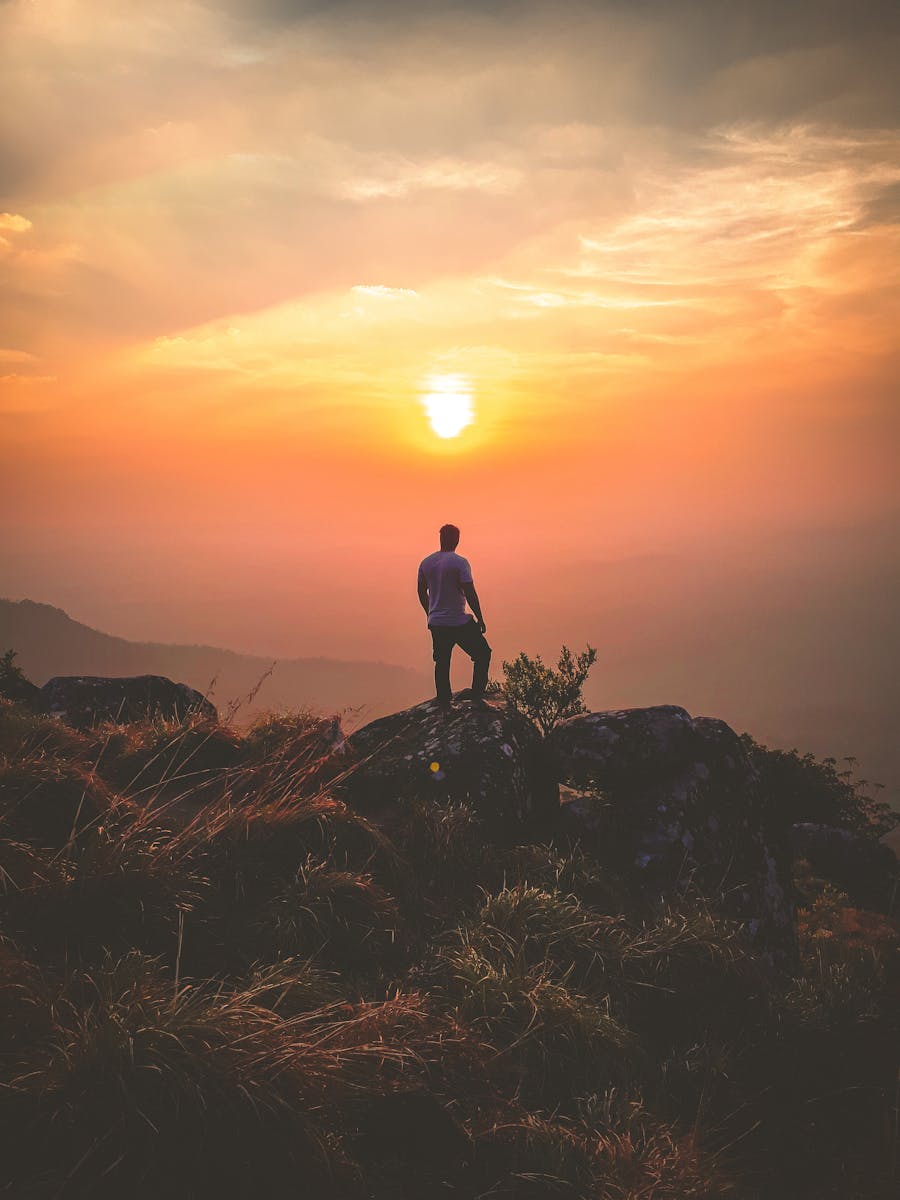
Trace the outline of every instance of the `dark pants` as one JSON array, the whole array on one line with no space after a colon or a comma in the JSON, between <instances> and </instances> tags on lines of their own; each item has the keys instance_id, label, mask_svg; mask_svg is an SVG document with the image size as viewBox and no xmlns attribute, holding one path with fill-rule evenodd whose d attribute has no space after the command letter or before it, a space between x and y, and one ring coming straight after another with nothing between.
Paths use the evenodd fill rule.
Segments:
<instances>
[{"instance_id":1,"label":"dark pants","mask_svg":"<svg viewBox=\"0 0 900 1200\"><path fill-rule=\"evenodd\" d=\"M482 696L486 689L492 650L474 619L463 625L453 626L430 626L433 642L433 656L435 664L435 684L438 701L448 702L451 698L450 671L451 655L455 645L459 645L473 661L472 693L476 696Z\"/></svg>"}]
</instances>

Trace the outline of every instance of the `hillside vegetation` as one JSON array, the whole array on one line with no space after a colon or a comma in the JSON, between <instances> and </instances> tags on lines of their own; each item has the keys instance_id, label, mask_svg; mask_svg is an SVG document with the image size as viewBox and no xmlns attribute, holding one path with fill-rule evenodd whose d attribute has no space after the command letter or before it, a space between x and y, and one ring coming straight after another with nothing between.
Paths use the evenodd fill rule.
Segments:
<instances>
[{"instance_id":1,"label":"hillside vegetation","mask_svg":"<svg viewBox=\"0 0 900 1200\"><path fill-rule=\"evenodd\" d=\"M741 926L716 916L713 898L638 908L623 877L562 834L534 844L488 837L472 807L423 802L408 806L386 832L338 798L341 774L354 766L334 751L333 723L302 713L264 718L243 733L209 720L145 721L78 732L11 701L0 701L0 1118L5 1135L1 1193L16 1197L265 1198L623 1198L753 1197L782 1200L890 1196L897 1183L898 927L887 911L864 911L798 861L799 955L789 967L773 967L749 948ZM790 821L819 821L875 832L871 805L837 765L754 747L765 784Z\"/></svg>"}]
</instances>

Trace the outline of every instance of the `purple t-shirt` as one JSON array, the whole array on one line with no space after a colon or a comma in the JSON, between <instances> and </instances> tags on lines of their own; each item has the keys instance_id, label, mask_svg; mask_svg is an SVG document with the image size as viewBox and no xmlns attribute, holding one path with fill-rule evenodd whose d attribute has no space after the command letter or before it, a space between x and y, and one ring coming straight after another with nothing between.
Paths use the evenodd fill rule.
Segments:
<instances>
[{"instance_id":1,"label":"purple t-shirt","mask_svg":"<svg viewBox=\"0 0 900 1200\"><path fill-rule=\"evenodd\" d=\"M471 619L467 612L462 585L473 581L470 564L465 558L452 551L437 551L424 559L419 567L419 581L424 579L428 590L428 626L455 626L465 624Z\"/></svg>"}]
</instances>

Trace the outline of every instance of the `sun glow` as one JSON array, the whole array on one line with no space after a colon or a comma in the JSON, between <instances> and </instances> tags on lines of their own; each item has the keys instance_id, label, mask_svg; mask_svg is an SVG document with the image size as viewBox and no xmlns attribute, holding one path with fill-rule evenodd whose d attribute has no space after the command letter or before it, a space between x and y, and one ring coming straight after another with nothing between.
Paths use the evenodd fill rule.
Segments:
<instances>
[{"instance_id":1,"label":"sun glow","mask_svg":"<svg viewBox=\"0 0 900 1200\"><path fill-rule=\"evenodd\" d=\"M422 402L433 430L439 437L447 439L457 437L474 419L473 401L470 385L464 377L457 375L436 375L430 377L426 382L427 391L422 394Z\"/></svg>"}]
</instances>

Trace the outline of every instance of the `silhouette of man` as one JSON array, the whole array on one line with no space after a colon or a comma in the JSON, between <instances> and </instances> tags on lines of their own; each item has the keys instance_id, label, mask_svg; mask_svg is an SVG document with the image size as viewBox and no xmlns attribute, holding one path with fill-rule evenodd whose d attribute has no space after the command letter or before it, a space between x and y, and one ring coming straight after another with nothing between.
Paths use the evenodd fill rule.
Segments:
<instances>
[{"instance_id":1,"label":"silhouette of man","mask_svg":"<svg viewBox=\"0 0 900 1200\"><path fill-rule=\"evenodd\" d=\"M428 627L432 635L437 699L442 708L451 708L450 662L454 646L458 644L473 661L472 696L477 699L484 696L492 651L485 638L486 629L469 562L455 552L460 538L460 529L449 523L440 528L440 550L423 559L418 571L418 598L428 618ZM466 612L466 601L472 612Z\"/></svg>"}]
</instances>

